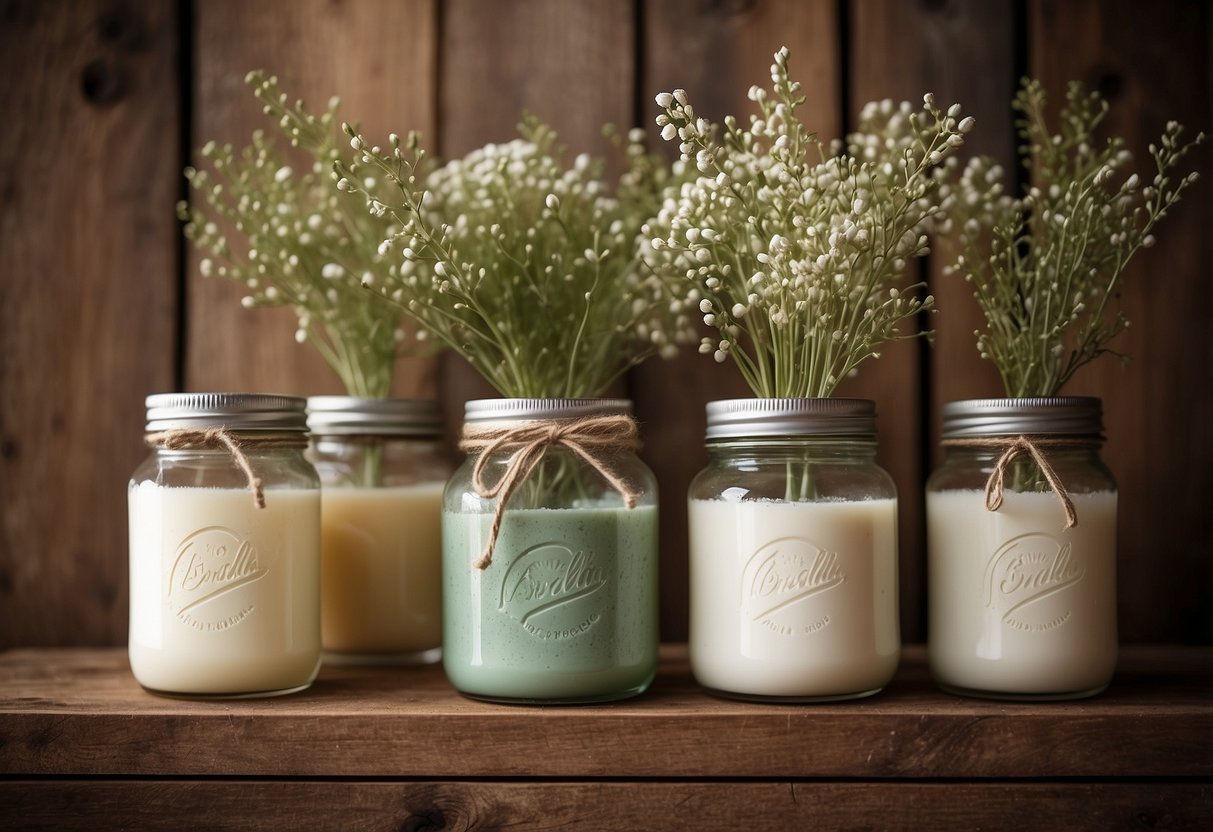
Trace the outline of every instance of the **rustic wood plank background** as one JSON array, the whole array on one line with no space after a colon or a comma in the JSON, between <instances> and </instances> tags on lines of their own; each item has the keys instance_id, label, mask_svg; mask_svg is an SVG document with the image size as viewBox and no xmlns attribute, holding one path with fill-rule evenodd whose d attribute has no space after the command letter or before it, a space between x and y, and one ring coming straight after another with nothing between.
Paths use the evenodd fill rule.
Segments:
<instances>
[{"instance_id":1,"label":"rustic wood plank background","mask_svg":"<svg viewBox=\"0 0 1213 832\"><path fill-rule=\"evenodd\" d=\"M320 360L293 341L291 314L240 310L236 287L201 278L174 219L173 204L184 191L180 171L207 138L244 141L262 117L241 79L255 65L279 75L285 89L319 107L335 93L372 134L419 128L444 156L509 137L524 108L553 122L570 148L604 152L600 124L651 126L656 91L683 85L708 116L745 111L748 84L766 84L769 53L785 42L810 100L806 111L823 137L844 134L864 100L888 97L916 101L927 90L979 117L970 147L1015 164L1009 99L1021 74L1034 73L1058 96L1071 77L1103 90L1114 106L1110 124L1140 156L1171 117L1195 130L1210 129L1210 0L1153 4L1116 0L621 0L301 0L175 2L170 0L0 0L0 254L0 645L122 644L127 636L125 481L139 460L144 395L171 389L270 390L304 395L340 389ZM1078 377L1069 391L1104 397L1109 440L1104 457L1121 482L1120 628L1124 641L1213 641L1213 340L1210 336L1209 264L1213 261L1213 190L1202 180L1159 231L1160 244L1134 262L1122 299L1133 324L1118 346L1134 358L1126 367L1110 359ZM939 410L947 399L998 394L997 375L975 356L970 333L980 318L963 287L941 276L942 252L921 266L942 311L929 320L938 333L933 349L916 342L895 345L841 392L877 400L883 460L901 492L902 634L908 642L925 638L922 480L936 460ZM675 641L686 636L685 487L702 463L703 403L746 392L735 376L695 354L633 371L623 391L635 399L662 488L662 635ZM465 399L488 391L459 361L448 357L403 362L395 387L401 395L436 395L456 420ZM1213 172L1213 146L1206 144L1193 160L1203 174Z\"/></svg>"}]
</instances>

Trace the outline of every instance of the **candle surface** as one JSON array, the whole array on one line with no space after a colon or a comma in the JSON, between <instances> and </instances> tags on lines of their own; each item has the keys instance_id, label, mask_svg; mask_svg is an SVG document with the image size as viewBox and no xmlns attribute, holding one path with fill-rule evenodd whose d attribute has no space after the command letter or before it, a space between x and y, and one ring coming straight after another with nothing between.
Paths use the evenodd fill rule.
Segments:
<instances>
[{"instance_id":1,"label":"candle surface","mask_svg":"<svg viewBox=\"0 0 1213 832\"><path fill-rule=\"evenodd\" d=\"M1115 589L1117 496L1114 492L1070 493L1079 525L1063 530L1065 516L1054 492L1004 492L1004 502L997 512L986 511L984 493L976 490L952 490L927 493L929 569L929 655L933 675L942 685L967 691L1031 695L1092 692L1108 683L1117 657L1116 593Z\"/></svg>"},{"instance_id":2,"label":"candle surface","mask_svg":"<svg viewBox=\"0 0 1213 832\"><path fill-rule=\"evenodd\" d=\"M444 667L453 684L463 692L488 698L571 701L617 698L644 690L655 675L657 655L657 511L652 505L633 508L508 509L494 550L493 563L484 571L472 567L488 540L493 515L444 513Z\"/></svg>"},{"instance_id":3,"label":"candle surface","mask_svg":"<svg viewBox=\"0 0 1213 832\"><path fill-rule=\"evenodd\" d=\"M690 657L695 678L703 685L724 692L756 696L811 698L840 697L874 692L888 683L898 663L896 501L892 499L804 502L753 500L741 501L690 499L689 504L691 594Z\"/></svg>"},{"instance_id":4,"label":"candle surface","mask_svg":"<svg viewBox=\"0 0 1213 832\"><path fill-rule=\"evenodd\" d=\"M411 486L371 488L324 487L321 506L322 542L321 623L324 649L340 653L371 654L418 654L441 646L441 501L444 482Z\"/></svg>"},{"instance_id":5,"label":"candle surface","mask_svg":"<svg viewBox=\"0 0 1213 832\"><path fill-rule=\"evenodd\" d=\"M139 683L155 691L203 695L234 695L281 691L307 686L317 674L320 650L319 599L319 490L267 489L264 509L256 508L248 490L193 487L163 487L145 480L131 487L129 497L131 598L129 652L132 670Z\"/></svg>"}]
</instances>

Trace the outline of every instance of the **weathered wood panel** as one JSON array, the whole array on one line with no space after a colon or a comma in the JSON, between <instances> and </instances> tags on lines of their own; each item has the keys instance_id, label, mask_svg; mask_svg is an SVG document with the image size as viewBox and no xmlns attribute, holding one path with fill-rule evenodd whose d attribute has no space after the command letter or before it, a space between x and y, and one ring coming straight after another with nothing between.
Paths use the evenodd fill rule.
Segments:
<instances>
[{"instance_id":1,"label":"weathered wood panel","mask_svg":"<svg viewBox=\"0 0 1213 832\"><path fill-rule=\"evenodd\" d=\"M1108 692L1081 703L1004 703L956 698L938 692L928 678L924 650L910 649L888 690L870 699L808 707L735 702L709 697L693 682L684 647L664 647L657 680L647 693L624 702L572 708L506 707L467 700L453 690L438 667L325 667L312 689L275 700L193 702L156 697L141 690L129 673L124 650L17 650L0 656L0 776L159 776L535 777L700 778L1017 778L1141 776L1213 778L1210 650L1206 648L1127 648Z\"/></svg>"},{"instance_id":2,"label":"weathered wood panel","mask_svg":"<svg viewBox=\"0 0 1213 832\"><path fill-rule=\"evenodd\" d=\"M0 457L0 644L101 644L122 642L126 633L125 483L140 459L144 393L173 386L179 239L172 208L179 189L178 5L167 0L123 7L99 0L42 3L5 1L0 11L0 118L6 126L0 134Z\"/></svg>"},{"instance_id":3,"label":"weathered wood panel","mask_svg":"<svg viewBox=\"0 0 1213 832\"><path fill-rule=\"evenodd\" d=\"M659 111L652 99L657 92L684 88L700 115L718 123L729 113L745 124L754 106L745 96L751 85L769 86L772 55L782 44L790 47L792 75L803 83L806 101L801 115L826 141L841 135L840 77L837 4L828 0L767 0L732 4L700 0L667 0L643 4L643 73L638 111L640 124L649 130L651 145L673 158L677 150L661 140L653 120ZM685 640L688 631L687 492L691 479L707 462L702 439L706 425L704 407L711 400L752 396L734 365L719 365L690 346L685 354L672 360L655 359L631 372L629 382L646 442L644 456L660 482L661 628L664 640Z\"/></svg>"},{"instance_id":4,"label":"weathered wood panel","mask_svg":"<svg viewBox=\"0 0 1213 832\"><path fill-rule=\"evenodd\" d=\"M939 784L792 782L568 782L564 783L300 782L276 780L258 783L225 781L105 782L38 781L0 784L0 821L7 818L29 832L133 828L171 832L203 821L207 829L260 831L328 828L359 832L399 830L485 830L511 828L546 830L694 829L699 830L771 829L856 830L982 829L991 832L1059 828L1105 832L1148 828L1199 829L1213 823L1208 784L1067 784L1057 783Z\"/></svg>"},{"instance_id":5,"label":"weathered wood panel","mask_svg":"<svg viewBox=\"0 0 1213 832\"><path fill-rule=\"evenodd\" d=\"M1208 509L1213 486L1213 432L1208 428L1213 407L1213 340L1210 336L1210 264L1213 260L1213 191L1208 178L1213 169L1213 144L1208 141L1188 158L1186 170L1198 169L1204 177L1157 229L1158 246L1139 253L1123 277L1121 304L1132 325L1112 347L1132 358L1125 366L1108 355L1076 375L1066 392L1102 396L1107 442L1104 457L1119 481L1119 600L1122 638L1129 641L1160 640L1208 641L1213 635L1213 516ZM1085 0L1065 3L1038 0L1030 5L1030 71L1050 89L1054 105L1064 100L1065 83L1074 78L1104 92L1112 104L1106 129L1126 138L1144 180L1152 179L1153 163L1146 150L1172 118L1186 125L1190 136L1211 126L1210 32L1213 27L1213 9L1207 1L1143 5L1126 0Z\"/></svg>"},{"instance_id":6,"label":"weathered wood panel","mask_svg":"<svg viewBox=\"0 0 1213 832\"><path fill-rule=\"evenodd\" d=\"M1014 69L1015 29L1011 4L958 2L908 3L898 0L852 3L851 97L855 109L870 100L907 101L919 109L924 93L933 92L942 109L957 102L979 122L963 149L962 158L979 152L997 157L1010 169L1015 164L1009 102L1017 80ZM982 317L962 280L941 275L952 255L942 243L927 257L913 267L937 300L939 312L924 318L923 325L936 330L933 349L918 341L892 344L874 367L862 367L860 378L873 385L865 395L878 400L883 455L898 481L900 499L900 581L903 639L910 642L925 640L926 606L925 524L922 513L923 487L938 440L941 401L999 393L997 372L975 352L972 333Z\"/></svg>"},{"instance_id":7,"label":"weathered wood panel","mask_svg":"<svg viewBox=\"0 0 1213 832\"><path fill-rule=\"evenodd\" d=\"M243 80L248 70L258 68L278 76L283 90L293 98L302 98L313 111L322 111L332 95L342 96L342 118L359 121L368 136L384 136L393 130L403 135L414 128L432 139L436 130L436 69L437 13L435 0L333 2L329 0L253 3L238 0L209 0L195 5L194 52L193 146L197 147L211 139L244 147L255 129L276 133ZM185 387L195 390L252 390L306 395L344 392L339 380L312 347L295 343L296 318L289 309L244 310L239 304L245 288L229 281L202 278L196 268L201 257L191 249L188 269L186 369ZM410 359L398 367L395 390L399 395L434 396L434 360Z\"/></svg>"}]
</instances>

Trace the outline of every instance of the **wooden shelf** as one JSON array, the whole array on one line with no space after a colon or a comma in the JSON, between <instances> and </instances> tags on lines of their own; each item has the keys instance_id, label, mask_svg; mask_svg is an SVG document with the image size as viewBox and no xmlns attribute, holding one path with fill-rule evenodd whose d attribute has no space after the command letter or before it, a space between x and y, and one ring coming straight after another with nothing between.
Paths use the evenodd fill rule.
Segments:
<instances>
[{"instance_id":1,"label":"wooden shelf","mask_svg":"<svg viewBox=\"0 0 1213 832\"><path fill-rule=\"evenodd\" d=\"M439 668L325 668L311 690L268 700L193 702L148 695L132 680L123 649L20 649L0 655L0 810L31 824L43 816L49 828L65 828L55 800L95 809L141 811L165 803L157 818L214 801L235 812L243 828L290 828L288 806L312 805L314 811L346 804L382 809L402 818L450 819L454 807L494 805L493 824L550 803L553 817L576 818L575 806L598 806L582 818L611 829L635 815L633 826L674 818L672 801L691 801L714 818L786 820L866 817L872 807L901 807L888 824L1002 817L1025 829L1019 809L1092 811L1092 801L1118 811L1091 828L1120 828L1115 818L1213 823L1209 785L1213 769L1213 649L1173 647L1126 648L1114 683L1103 696L1075 703L1013 704L955 698L937 692L928 679L922 647L907 648L899 674L885 693L864 701L806 706L760 705L706 697L692 680L683 646L666 646L657 682L644 696L612 705L544 708L490 705L466 699L453 692ZM629 803L627 812L602 815L611 801Z\"/></svg>"}]
</instances>

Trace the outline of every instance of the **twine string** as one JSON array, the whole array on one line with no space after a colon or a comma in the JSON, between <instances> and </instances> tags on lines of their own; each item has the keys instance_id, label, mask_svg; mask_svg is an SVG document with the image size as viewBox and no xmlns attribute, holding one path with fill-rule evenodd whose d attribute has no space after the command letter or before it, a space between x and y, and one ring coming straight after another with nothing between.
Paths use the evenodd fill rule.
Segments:
<instances>
[{"instance_id":1,"label":"twine string","mask_svg":"<svg viewBox=\"0 0 1213 832\"><path fill-rule=\"evenodd\" d=\"M1010 438L954 438L943 440L942 445L949 446L1002 449L1001 453L985 486L985 504L988 511L995 512L1002 506L1004 498L1006 469L1022 454L1028 454L1038 467L1061 504L1066 517L1065 530L1078 525L1076 509L1064 485L1041 448L1082 448L1098 446L1098 441L1079 437L1062 439L1018 435Z\"/></svg>"},{"instance_id":2,"label":"twine string","mask_svg":"<svg viewBox=\"0 0 1213 832\"><path fill-rule=\"evenodd\" d=\"M223 427L201 429L177 429L149 434L144 439L149 447L176 450L191 448L219 450L227 450L235 463L246 476L248 487L253 496L256 508L265 509L265 498L261 478L257 476L244 448L306 448L306 440L301 437L279 435L259 437L238 437Z\"/></svg>"},{"instance_id":3,"label":"twine string","mask_svg":"<svg viewBox=\"0 0 1213 832\"><path fill-rule=\"evenodd\" d=\"M481 498L497 500L487 543L481 555L472 565L482 571L492 563L492 555L502 526L506 505L518 487L528 479L550 449L559 446L568 449L604 478L623 498L628 509L635 508L640 493L610 467L607 457L613 452L638 449L639 443L636 422L628 415L610 415L567 420L543 420L507 427L483 427L465 426L460 444L461 451L479 454L472 472L472 487ZM505 470L495 483L488 483L485 470L497 453L510 453Z\"/></svg>"}]
</instances>

